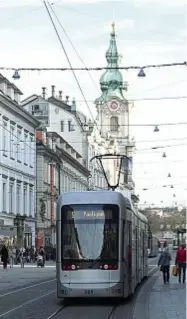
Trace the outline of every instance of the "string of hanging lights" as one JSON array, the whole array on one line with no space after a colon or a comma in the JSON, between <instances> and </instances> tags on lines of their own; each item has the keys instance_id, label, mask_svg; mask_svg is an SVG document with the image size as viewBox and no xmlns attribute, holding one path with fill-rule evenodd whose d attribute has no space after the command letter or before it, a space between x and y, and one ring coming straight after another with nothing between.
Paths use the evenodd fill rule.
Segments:
<instances>
[{"instance_id":1,"label":"string of hanging lights","mask_svg":"<svg viewBox=\"0 0 187 319\"><path fill-rule=\"evenodd\" d=\"M42 68L38 67L30 68L17 67L19 68L9 67L0 67L1 72L2 71L13 71L14 73L12 78L16 80L20 79L20 75L19 72L22 71L39 71L37 72L44 71L73 71L71 70L78 71L98 71L112 69L117 70L115 69L122 70L139 70L138 75L138 77L144 77L146 76L145 71L145 69L156 68L174 67L181 66L187 66L187 61L183 61L185 62L168 63L158 64L153 64L141 66L128 66L108 67L83 67L63 68Z\"/></svg>"}]
</instances>

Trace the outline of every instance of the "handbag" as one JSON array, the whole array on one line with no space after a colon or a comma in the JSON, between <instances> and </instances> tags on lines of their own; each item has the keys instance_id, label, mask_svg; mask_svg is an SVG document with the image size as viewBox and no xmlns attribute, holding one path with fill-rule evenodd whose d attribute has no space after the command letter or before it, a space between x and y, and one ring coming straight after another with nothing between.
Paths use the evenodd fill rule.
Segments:
<instances>
[{"instance_id":1,"label":"handbag","mask_svg":"<svg viewBox=\"0 0 187 319\"><path fill-rule=\"evenodd\" d=\"M177 276L178 274L178 269L177 265L174 265L172 270L172 274L173 276Z\"/></svg>"},{"instance_id":2,"label":"handbag","mask_svg":"<svg viewBox=\"0 0 187 319\"><path fill-rule=\"evenodd\" d=\"M160 266L160 271L163 271L163 265Z\"/></svg>"}]
</instances>

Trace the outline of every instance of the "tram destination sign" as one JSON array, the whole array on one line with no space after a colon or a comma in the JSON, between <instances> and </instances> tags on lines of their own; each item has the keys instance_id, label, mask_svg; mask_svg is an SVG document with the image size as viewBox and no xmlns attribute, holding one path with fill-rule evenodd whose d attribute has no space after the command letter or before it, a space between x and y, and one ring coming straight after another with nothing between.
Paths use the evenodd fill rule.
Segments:
<instances>
[{"instance_id":1,"label":"tram destination sign","mask_svg":"<svg viewBox=\"0 0 187 319\"><path fill-rule=\"evenodd\" d=\"M93 219L111 219L113 218L113 214L112 210L107 209L106 211L98 211L100 210L94 211L95 210L89 211L78 211L80 210L74 211L67 211L67 218L68 220L77 219L88 219L86 220Z\"/></svg>"}]
</instances>

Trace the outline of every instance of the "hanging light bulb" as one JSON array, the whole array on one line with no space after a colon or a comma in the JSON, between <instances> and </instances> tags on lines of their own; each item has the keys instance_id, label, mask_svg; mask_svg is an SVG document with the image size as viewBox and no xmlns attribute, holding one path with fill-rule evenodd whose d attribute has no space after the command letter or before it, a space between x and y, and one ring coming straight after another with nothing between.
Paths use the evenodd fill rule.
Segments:
<instances>
[{"instance_id":1,"label":"hanging light bulb","mask_svg":"<svg viewBox=\"0 0 187 319\"><path fill-rule=\"evenodd\" d=\"M138 77L146 77L146 75L143 68L141 69L140 70L138 74Z\"/></svg>"},{"instance_id":2,"label":"hanging light bulb","mask_svg":"<svg viewBox=\"0 0 187 319\"><path fill-rule=\"evenodd\" d=\"M171 177L171 174L169 172L167 177Z\"/></svg>"},{"instance_id":3,"label":"hanging light bulb","mask_svg":"<svg viewBox=\"0 0 187 319\"><path fill-rule=\"evenodd\" d=\"M167 156L165 152L164 152L162 156L164 158L168 157Z\"/></svg>"},{"instance_id":4,"label":"hanging light bulb","mask_svg":"<svg viewBox=\"0 0 187 319\"><path fill-rule=\"evenodd\" d=\"M19 76L18 70L15 70L15 71L12 77L14 80L20 79L20 74Z\"/></svg>"},{"instance_id":5,"label":"hanging light bulb","mask_svg":"<svg viewBox=\"0 0 187 319\"><path fill-rule=\"evenodd\" d=\"M155 132L159 132L159 130L158 126L155 126L154 131Z\"/></svg>"}]
</instances>

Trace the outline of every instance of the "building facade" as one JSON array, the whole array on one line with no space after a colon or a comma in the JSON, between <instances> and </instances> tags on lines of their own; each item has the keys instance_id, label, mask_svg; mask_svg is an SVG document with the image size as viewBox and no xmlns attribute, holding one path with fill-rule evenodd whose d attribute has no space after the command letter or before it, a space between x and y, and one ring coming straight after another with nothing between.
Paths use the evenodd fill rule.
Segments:
<instances>
[{"instance_id":1,"label":"building facade","mask_svg":"<svg viewBox=\"0 0 187 319\"><path fill-rule=\"evenodd\" d=\"M33 115L36 119L46 126L48 132L55 132L58 134L72 146L80 156L81 163L87 168L88 160L87 126L88 127L85 116L76 110L76 103L75 99L69 101L68 95L64 101L62 98L62 94L60 90L58 97L55 93L55 88L56 87L52 86L51 96L47 99L46 97L45 88L43 88L43 92L41 96L34 95L22 101L23 108Z\"/></svg>"},{"instance_id":2,"label":"building facade","mask_svg":"<svg viewBox=\"0 0 187 319\"><path fill-rule=\"evenodd\" d=\"M2 76L0 74L0 192L1 196L0 205L0 235L8 236L18 247L35 245L35 216L36 210L35 199L36 177L36 155L35 130L38 125L38 121L23 109L19 104L21 93L17 87Z\"/></svg>"},{"instance_id":3,"label":"building facade","mask_svg":"<svg viewBox=\"0 0 187 319\"><path fill-rule=\"evenodd\" d=\"M55 87L52 85L51 97L46 98L46 88L43 88L42 96L34 95L22 101L22 105L27 111L31 113L45 126L46 126L47 132L56 132L61 137L61 141L65 141L60 145L66 145L65 150L67 152L71 152L71 156L80 164L90 171L89 182L90 189L99 189L106 188L106 184L104 176L99 164L96 160L90 163L90 159L94 156L104 152L103 150L105 143L104 139L101 139L100 133L95 128L93 124L89 121L86 118L80 111L78 113L75 98L70 103L67 95L64 99L60 90L57 96L55 93ZM80 189L79 181L75 183L71 173L71 168L67 168L64 177L62 191L67 191L72 189L72 184L75 191ZM85 188L84 178L81 183L81 189Z\"/></svg>"},{"instance_id":4,"label":"building facade","mask_svg":"<svg viewBox=\"0 0 187 319\"><path fill-rule=\"evenodd\" d=\"M47 132L44 128L37 131L36 135L37 137L37 182L36 196L37 208L37 237L36 246L39 247L43 245L47 246L56 244L56 208L58 197L61 192L87 190L88 186L89 171L77 160L80 156L62 137L55 132Z\"/></svg>"}]
</instances>

